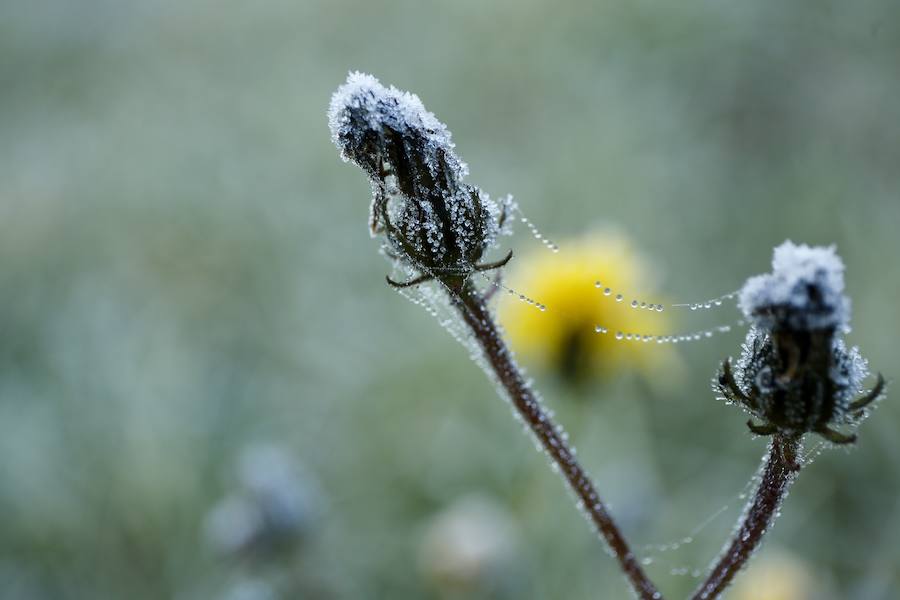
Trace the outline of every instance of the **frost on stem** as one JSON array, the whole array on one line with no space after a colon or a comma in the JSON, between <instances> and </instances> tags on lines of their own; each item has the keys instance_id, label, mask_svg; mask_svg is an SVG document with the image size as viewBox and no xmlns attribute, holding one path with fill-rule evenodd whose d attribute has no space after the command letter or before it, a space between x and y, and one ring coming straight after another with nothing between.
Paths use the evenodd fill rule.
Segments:
<instances>
[{"instance_id":1,"label":"frost on stem","mask_svg":"<svg viewBox=\"0 0 900 600\"><path fill-rule=\"evenodd\" d=\"M753 325L747 335L740 358L733 368L729 361L725 362L714 385L727 400L741 405L763 424L747 423L754 433L765 435L777 433L794 436L814 431L835 444L853 443L855 435L838 432L832 427L843 425L856 427L866 415L866 407L883 394L885 382L880 375L872 390L859 398L855 398L869 372L867 363L856 347L848 348L840 336L849 329L850 301L844 294L843 265L834 248L812 247L788 241L775 249L771 273L750 278L740 292L740 307Z\"/></svg>"},{"instance_id":2,"label":"frost on stem","mask_svg":"<svg viewBox=\"0 0 900 600\"><path fill-rule=\"evenodd\" d=\"M484 265L477 264L504 228L509 200L501 207L477 187L463 182L468 172L466 165L455 154L450 131L427 110L416 95L383 85L373 76L352 71L345 82L333 95L328 114L332 137L344 160L354 162L369 176L373 191L370 218L371 235L384 233L388 244L388 254L415 272L408 285L436 278L447 284L451 280L461 280L473 272L501 266L505 261Z\"/></svg>"}]
</instances>

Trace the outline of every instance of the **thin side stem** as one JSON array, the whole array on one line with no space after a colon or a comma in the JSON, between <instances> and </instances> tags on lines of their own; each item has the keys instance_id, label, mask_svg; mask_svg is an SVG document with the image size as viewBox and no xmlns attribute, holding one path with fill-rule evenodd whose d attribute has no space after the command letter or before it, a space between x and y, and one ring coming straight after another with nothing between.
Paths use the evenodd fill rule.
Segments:
<instances>
[{"instance_id":1,"label":"thin side stem","mask_svg":"<svg viewBox=\"0 0 900 600\"><path fill-rule=\"evenodd\" d=\"M799 436L791 436L775 433L770 444L766 463L758 489L745 510L734 536L704 582L694 593L691 600L712 600L718 598L749 559L760 544L764 536L770 527L788 490L801 466L798 460Z\"/></svg>"},{"instance_id":2,"label":"thin side stem","mask_svg":"<svg viewBox=\"0 0 900 600\"><path fill-rule=\"evenodd\" d=\"M634 591L641 600L659 600L663 597L648 578L598 494L589 476L576 459L573 451L566 442L562 428L555 425L524 378L522 373L511 354L483 298L470 282L456 286L457 294L454 299L461 314L481 348L490 368L508 395L517 412L532 431L550 457L558 467L570 487L577 496L587 515L610 548Z\"/></svg>"}]
</instances>

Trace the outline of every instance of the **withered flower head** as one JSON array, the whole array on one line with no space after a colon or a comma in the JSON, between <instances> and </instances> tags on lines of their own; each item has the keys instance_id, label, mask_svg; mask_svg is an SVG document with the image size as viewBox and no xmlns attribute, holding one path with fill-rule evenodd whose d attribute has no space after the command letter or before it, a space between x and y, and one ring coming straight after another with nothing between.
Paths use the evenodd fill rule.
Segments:
<instances>
[{"instance_id":1,"label":"withered flower head","mask_svg":"<svg viewBox=\"0 0 900 600\"><path fill-rule=\"evenodd\" d=\"M840 336L849 329L850 301L844 294L843 265L834 248L812 247L788 241L775 249L772 273L749 278L740 293L740 306L752 326L745 341L742 354L733 369L730 361L725 361L714 388L728 400L740 404L763 424L747 423L754 433L764 435L776 433L798 436L808 432L816 432L835 444L853 443L857 436L838 432L832 427L843 425L856 426L865 415L865 408L884 393L884 381L880 374L874 389L855 400L869 371L867 363L856 347L848 348Z\"/></svg>"},{"instance_id":2,"label":"withered flower head","mask_svg":"<svg viewBox=\"0 0 900 600\"><path fill-rule=\"evenodd\" d=\"M446 283L468 276L471 272L499 266L477 264L487 249L492 246L505 218L505 212L479 188L462 182L468 172L466 165L454 154L450 131L427 110L416 95L383 85L373 76L354 72L332 97L328 115L333 140L340 150L343 160L356 163L369 177L373 191L370 219L371 235L384 233L392 256L399 259L419 274L405 286L436 278Z\"/></svg>"}]
</instances>

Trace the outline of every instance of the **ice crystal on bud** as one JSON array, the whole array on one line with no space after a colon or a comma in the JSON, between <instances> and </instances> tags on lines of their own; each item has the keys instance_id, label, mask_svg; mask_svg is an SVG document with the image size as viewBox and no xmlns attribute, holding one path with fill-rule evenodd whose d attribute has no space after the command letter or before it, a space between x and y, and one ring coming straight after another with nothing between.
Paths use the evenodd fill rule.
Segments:
<instances>
[{"instance_id":1,"label":"ice crystal on bud","mask_svg":"<svg viewBox=\"0 0 900 600\"><path fill-rule=\"evenodd\" d=\"M377 177L382 167L381 161L396 158L390 150L397 151L401 148L387 148L393 140L387 139L393 135L407 138L435 159L439 152L447 153L446 164L452 171L454 176L461 178L467 174L467 168L452 152L453 145L450 132L433 114L426 110L417 95L382 85L374 76L358 72L351 72L332 97L328 113L328 119L333 141L341 151L342 158L346 161L352 160L373 176Z\"/></svg>"},{"instance_id":2,"label":"ice crystal on bud","mask_svg":"<svg viewBox=\"0 0 900 600\"><path fill-rule=\"evenodd\" d=\"M861 354L858 347L854 346L848 348L843 339L835 338L832 348L832 360L830 366L829 376L835 389L835 400L843 419L846 419L848 409L855 397L863 387L863 383L870 373L868 362Z\"/></svg>"},{"instance_id":3,"label":"ice crystal on bud","mask_svg":"<svg viewBox=\"0 0 900 600\"><path fill-rule=\"evenodd\" d=\"M807 330L845 328L849 321L849 301L844 294L844 264L835 251L835 247L811 247L805 244L797 245L789 240L774 249L771 273L750 278L740 291L739 305L746 317L762 328L775 330L780 329Z\"/></svg>"},{"instance_id":4,"label":"ice crystal on bud","mask_svg":"<svg viewBox=\"0 0 900 600\"><path fill-rule=\"evenodd\" d=\"M468 173L466 165L454 154L450 131L427 110L416 95L383 85L374 76L353 72L332 97L328 115L332 138L345 160L354 162L368 175L373 189L370 222L371 234L385 233L392 254L417 270L423 278L440 278L465 276L478 268L476 264L504 226L507 202L501 207L478 188L462 181Z\"/></svg>"},{"instance_id":5,"label":"ice crystal on bud","mask_svg":"<svg viewBox=\"0 0 900 600\"><path fill-rule=\"evenodd\" d=\"M789 240L774 250L773 273L750 278L740 293L741 308L754 325L747 334L742 353L733 370L730 361L725 361L714 386L727 400L741 405L763 424L748 423L752 432L763 435L778 433L793 435L816 432L835 444L853 443L855 435L836 432L833 426L858 424L865 415L865 408L884 393L884 381L880 374L874 388L859 399L855 398L869 372L867 364L856 347L848 348L840 336L849 326L849 300L843 294L843 263L833 249L792 244Z\"/></svg>"}]
</instances>

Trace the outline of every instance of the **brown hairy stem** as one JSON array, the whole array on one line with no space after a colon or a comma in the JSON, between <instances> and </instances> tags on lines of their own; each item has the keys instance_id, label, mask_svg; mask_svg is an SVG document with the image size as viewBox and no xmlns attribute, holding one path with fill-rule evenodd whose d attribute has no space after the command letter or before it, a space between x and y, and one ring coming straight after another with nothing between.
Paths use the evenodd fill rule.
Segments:
<instances>
[{"instance_id":1,"label":"brown hairy stem","mask_svg":"<svg viewBox=\"0 0 900 600\"><path fill-rule=\"evenodd\" d=\"M597 492L591 480L576 458L565 439L561 428L555 425L526 381L508 348L483 297L470 282L453 282L445 281L464 320L472 332L483 353L490 371L505 391L516 410L558 468L602 538L609 546L637 597L643 600L660 600L662 596L647 576Z\"/></svg>"},{"instance_id":2,"label":"brown hairy stem","mask_svg":"<svg viewBox=\"0 0 900 600\"><path fill-rule=\"evenodd\" d=\"M788 490L801 466L797 455L800 443L800 437L776 433L773 438L768 451L767 460L758 489L744 513L732 539L704 582L693 594L692 600L711 600L719 597L758 547L771 525Z\"/></svg>"}]
</instances>

